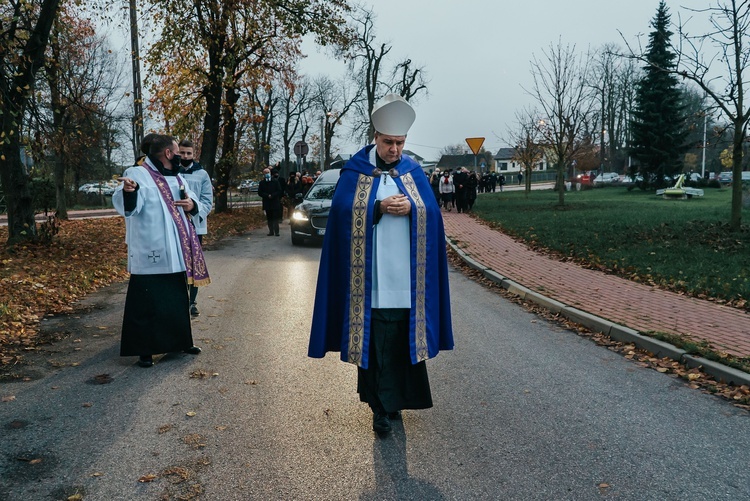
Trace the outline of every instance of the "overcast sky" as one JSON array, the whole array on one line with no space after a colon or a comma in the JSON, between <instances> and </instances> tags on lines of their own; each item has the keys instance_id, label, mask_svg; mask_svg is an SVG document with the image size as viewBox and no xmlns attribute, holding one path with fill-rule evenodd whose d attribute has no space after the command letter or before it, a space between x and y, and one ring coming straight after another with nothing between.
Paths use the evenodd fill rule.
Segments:
<instances>
[{"instance_id":1,"label":"overcast sky","mask_svg":"<svg viewBox=\"0 0 750 501\"><path fill-rule=\"evenodd\" d=\"M371 7L377 17L375 24L378 42L390 42L393 48L388 57L391 64L409 57L416 64L425 66L429 80L429 94L416 101L417 120L408 134L406 147L428 160L437 160L441 149L450 144L463 143L466 137L486 137L484 147L493 152L510 145L505 143L508 128L513 126L516 112L535 103L523 88L531 89L530 61L535 53L541 59L542 52L561 38L563 44L575 44L578 51L598 48L609 42L624 47L623 36L632 44L640 34L645 46L652 21L659 4L658 0L525 0L520 1L494 0L435 0L431 2L408 0L379 0ZM305 45L308 58L301 63L302 72L313 77L320 74L338 77L344 73L344 63L332 59L312 45ZM709 0L680 2L667 1L673 22L693 16L689 25L695 29L707 22L683 7L707 6ZM340 139L334 143L342 153L353 153L357 146Z\"/></svg>"}]
</instances>

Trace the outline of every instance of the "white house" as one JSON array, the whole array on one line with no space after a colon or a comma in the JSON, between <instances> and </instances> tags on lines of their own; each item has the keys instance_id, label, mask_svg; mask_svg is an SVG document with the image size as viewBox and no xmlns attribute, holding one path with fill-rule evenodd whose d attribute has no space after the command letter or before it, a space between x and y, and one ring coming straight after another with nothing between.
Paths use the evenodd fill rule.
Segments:
<instances>
[{"instance_id":1,"label":"white house","mask_svg":"<svg viewBox=\"0 0 750 501\"><path fill-rule=\"evenodd\" d=\"M525 169L521 163L514 159L516 152L514 148L500 148L495 156L493 157L495 162L495 171L499 173L516 173ZM543 155L542 160L532 169L535 171L544 171L548 170L549 166L546 156Z\"/></svg>"}]
</instances>

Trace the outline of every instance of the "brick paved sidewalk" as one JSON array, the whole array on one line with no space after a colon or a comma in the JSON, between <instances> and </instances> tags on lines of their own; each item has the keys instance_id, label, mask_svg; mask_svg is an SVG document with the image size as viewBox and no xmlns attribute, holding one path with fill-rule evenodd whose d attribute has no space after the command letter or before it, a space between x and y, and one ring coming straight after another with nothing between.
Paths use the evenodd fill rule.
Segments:
<instances>
[{"instance_id":1,"label":"brick paved sidewalk","mask_svg":"<svg viewBox=\"0 0 750 501\"><path fill-rule=\"evenodd\" d=\"M750 315L737 309L659 289L600 272L583 268L572 263L558 261L536 252L506 235L493 229L468 215L451 212L443 212L446 234L462 251L486 267L540 294L586 312L641 332L656 331L690 337L695 340L707 340L714 350L741 357L750 357Z\"/></svg>"}]
</instances>

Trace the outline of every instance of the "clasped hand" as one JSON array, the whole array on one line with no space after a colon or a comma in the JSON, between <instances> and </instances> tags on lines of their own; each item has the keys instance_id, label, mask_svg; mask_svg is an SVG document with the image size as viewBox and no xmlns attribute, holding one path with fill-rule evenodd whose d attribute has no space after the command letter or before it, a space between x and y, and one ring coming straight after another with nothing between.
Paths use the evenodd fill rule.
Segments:
<instances>
[{"instance_id":1,"label":"clasped hand","mask_svg":"<svg viewBox=\"0 0 750 501\"><path fill-rule=\"evenodd\" d=\"M411 210L411 204L408 198L403 194L396 194L388 197L382 200L380 204L381 212L384 214L388 214L398 216L402 216L410 214Z\"/></svg>"}]
</instances>

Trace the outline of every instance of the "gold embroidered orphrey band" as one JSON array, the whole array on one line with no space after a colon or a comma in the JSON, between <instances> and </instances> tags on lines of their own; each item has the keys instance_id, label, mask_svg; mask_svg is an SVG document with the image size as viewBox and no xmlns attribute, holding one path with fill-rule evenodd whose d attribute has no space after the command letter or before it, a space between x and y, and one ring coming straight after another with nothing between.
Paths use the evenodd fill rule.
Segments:
<instances>
[{"instance_id":1,"label":"gold embroidered orphrey band","mask_svg":"<svg viewBox=\"0 0 750 501\"><path fill-rule=\"evenodd\" d=\"M351 272L350 279L349 334L348 351L348 362L361 366L364 336L366 265L366 243L367 235L366 228L368 203L373 184L373 177L360 173L353 202L350 253Z\"/></svg>"},{"instance_id":2,"label":"gold embroidered orphrey band","mask_svg":"<svg viewBox=\"0 0 750 501\"><path fill-rule=\"evenodd\" d=\"M367 207L373 184L373 177L360 174L358 180L352 208L353 213L351 230L350 255L351 271L350 282L348 362L361 366L364 338L366 263L366 231ZM417 232L415 326L416 353L418 362L429 359L426 336L425 289L426 265L426 240L427 214L424 202L421 197L411 174L407 174L401 178L416 207L417 221Z\"/></svg>"},{"instance_id":3,"label":"gold embroidered orphrey band","mask_svg":"<svg viewBox=\"0 0 750 501\"><path fill-rule=\"evenodd\" d=\"M426 335L426 288L425 284L426 278L426 245L427 223L427 213L424 201L421 196L410 172L401 177L406 190L416 206L417 218L416 278L415 319L415 336L417 361L420 362L429 358Z\"/></svg>"}]
</instances>

